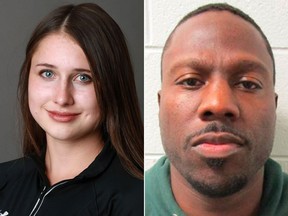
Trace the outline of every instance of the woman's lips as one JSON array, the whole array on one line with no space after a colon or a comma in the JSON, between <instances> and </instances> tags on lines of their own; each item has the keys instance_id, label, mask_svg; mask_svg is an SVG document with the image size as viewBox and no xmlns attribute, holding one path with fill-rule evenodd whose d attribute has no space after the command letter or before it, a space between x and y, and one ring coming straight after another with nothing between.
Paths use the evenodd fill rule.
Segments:
<instances>
[{"instance_id":1,"label":"woman's lips","mask_svg":"<svg viewBox=\"0 0 288 216\"><path fill-rule=\"evenodd\" d=\"M64 112L52 111L48 111L49 116L54 120L60 122L68 122L72 121L77 118L77 115L78 117L79 113L74 113Z\"/></svg>"}]
</instances>

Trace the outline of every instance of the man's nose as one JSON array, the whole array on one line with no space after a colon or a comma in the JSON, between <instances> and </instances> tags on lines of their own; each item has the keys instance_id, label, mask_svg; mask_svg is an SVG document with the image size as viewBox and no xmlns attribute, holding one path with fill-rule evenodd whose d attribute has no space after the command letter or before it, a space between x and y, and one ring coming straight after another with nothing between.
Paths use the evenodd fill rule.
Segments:
<instances>
[{"instance_id":1,"label":"man's nose","mask_svg":"<svg viewBox=\"0 0 288 216\"><path fill-rule=\"evenodd\" d=\"M57 85L53 91L54 91L54 102L59 105L62 106L72 105L74 102L73 96L72 92L73 90L69 82L65 81L60 81Z\"/></svg>"},{"instance_id":2,"label":"man's nose","mask_svg":"<svg viewBox=\"0 0 288 216\"><path fill-rule=\"evenodd\" d=\"M233 92L233 87L231 87L227 81L219 81L214 83L208 84L205 88L203 96L200 104L198 108L198 112L201 119L205 121L223 120L228 121L234 121L239 117L240 113L239 106L235 92Z\"/></svg>"}]
</instances>

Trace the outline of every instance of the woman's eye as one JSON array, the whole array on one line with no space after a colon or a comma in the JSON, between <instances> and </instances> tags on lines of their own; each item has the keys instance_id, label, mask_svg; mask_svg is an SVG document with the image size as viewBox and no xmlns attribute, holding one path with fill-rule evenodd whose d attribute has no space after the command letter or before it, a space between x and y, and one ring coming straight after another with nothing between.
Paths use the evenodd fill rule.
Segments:
<instances>
[{"instance_id":1,"label":"woman's eye","mask_svg":"<svg viewBox=\"0 0 288 216\"><path fill-rule=\"evenodd\" d=\"M240 88L242 88L246 90L252 90L261 89L262 87L258 84L254 82L250 81L242 81L240 82L236 85Z\"/></svg>"},{"instance_id":2,"label":"woman's eye","mask_svg":"<svg viewBox=\"0 0 288 216\"><path fill-rule=\"evenodd\" d=\"M51 70L42 70L41 72L41 76L43 76L45 78L51 78L55 75L54 74Z\"/></svg>"},{"instance_id":3,"label":"woman's eye","mask_svg":"<svg viewBox=\"0 0 288 216\"><path fill-rule=\"evenodd\" d=\"M90 76L86 74L79 74L76 78L76 80L82 82L83 83L87 83L92 81L92 80L91 76Z\"/></svg>"}]
</instances>

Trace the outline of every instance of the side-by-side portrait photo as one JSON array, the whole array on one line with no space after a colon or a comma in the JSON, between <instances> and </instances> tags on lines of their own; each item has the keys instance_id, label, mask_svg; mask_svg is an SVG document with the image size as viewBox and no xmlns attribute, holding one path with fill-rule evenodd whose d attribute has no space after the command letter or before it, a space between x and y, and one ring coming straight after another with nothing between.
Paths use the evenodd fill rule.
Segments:
<instances>
[{"instance_id":1,"label":"side-by-side portrait photo","mask_svg":"<svg viewBox=\"0 0 288 216\"><path fill-rule=\"evenodd\" d=\"M288 0L251 1L221 0L121 0L51 0L33 1L2 0L0 4L0 69L2 74L0 88L0 216L264 216L288 216L288 147L286 139L288 132L288 60Z\"/></svg>"}]
</instances>

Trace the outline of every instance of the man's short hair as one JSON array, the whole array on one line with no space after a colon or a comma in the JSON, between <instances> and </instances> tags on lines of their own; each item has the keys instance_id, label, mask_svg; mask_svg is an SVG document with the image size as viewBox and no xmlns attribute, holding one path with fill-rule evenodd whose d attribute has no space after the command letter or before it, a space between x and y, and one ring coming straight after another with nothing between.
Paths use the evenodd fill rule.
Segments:
<instances>
[{"instance_id":1,"label":"man's short hair","mask_svg":"<svg viewBox=\"0 0 288 216\"><path fill-rule=\"evenodd\" d=\"M174 33L178 27L180 25L186 21L190 18L199 14L209 11L227 11L233 14L238 16L253 25L258 31L264 40L267 50L272 60L273 68L273 82L275 85L275 62L273 53L269 42L267 38L260 27L257 24L251 17L239 9L232 6L226 3L211 3L213 4L208 4L200 7L195 10L192 11L183 17L178 23L169 36L165 43L162 54L161 61L164 61L163 60L163 56L165 52L166 49L168 48ZM162 67L162 62L161 63L161 69ZM162 76L162 71L161 73L161 78Z\"/></svg>"}]
</instances>

